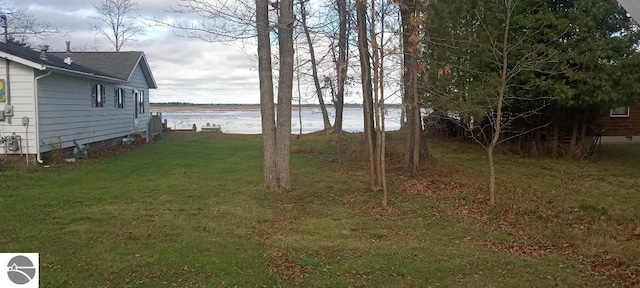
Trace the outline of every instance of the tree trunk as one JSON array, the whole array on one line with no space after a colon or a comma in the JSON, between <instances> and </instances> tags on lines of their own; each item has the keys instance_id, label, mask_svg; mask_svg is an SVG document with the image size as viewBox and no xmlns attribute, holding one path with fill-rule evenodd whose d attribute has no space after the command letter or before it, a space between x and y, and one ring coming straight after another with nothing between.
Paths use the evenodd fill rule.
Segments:
<instances>
[{"instance_id":1,"label":"tree trunk","mask_svg":"<svg viewBox=\"0 0 640 288\"><path fill-rule=\"evenodd\" d=\"M577 145L577 140L579 127L579 122L577 118L576 117L573 121L573 125L570 143L569 148L569 153L567 153L566 157L569 158L574 157L577 151L576 147Z\"/></svg>"},{"instance_id":2,"label":"tree trunk","mask_svg":"<svg viewBox=\"0 0 640 288\"><path fill-rule=\"evenodd\" d=\"M382 204L385 208L388 204L388 194L386 180L386 156L385 149L386 145L385 141L385 113L384 100L385 96L384 91L384 62L385 56L384 45L385 41L384 36L384 29L377 34L375 28L378 23L385 23L385 12L377 13L376 8L376 0L371 0L371 39L373 55L374 82L374 97L376 137L377 176L378 188L382 188ZM380 14L380 19L378 22L374 16ZM380 36L380 41L376 38Z\"/></svg>"},{"instance_id":3,"label":"tree trunk","mask_svg":"<svg viewBox=\"0 0 640 288\"><path fill-rule=\"evenodd\" d=\"M534 155L542 155L545 153L542 147L541 142L542 137L541 136L541 131L542 130L538 129L535 134L534 143L533 147L532 147Z\"/></svg>"},{"instance_id":4,"label":"tree trunk","mask_svg":"<svg viewBox=\"0 0 640 288\"><path fill-rule=\"evenodd\" d=\"M349 13L347 7L347 0L337 0L339 20L338 52L338 58L336 62L337 74L337 92L335 104L335 110L336 112L333 132L339 136L342 134L343 126L343 115L344 99L346 78L348 62L348 17Z\"/></svg>"},{"instance_id":5,"label":"tree trunk","mask_svg":"<svg viewBox=\"0 0 640 288\"><path fill-rule=\"evenodd\" d=\"M358 28L358 44L359 52L363 98L365 141L369 157L370 169L370 176L372 188L376 187L376 179L375 152L374 144L375 142L373 132L374 127L373 114L373 104L371 67L367 31L367 18L366 4L365 0L356 0L356 8Z\"/></svg>"},{"instance_id":6,"label":"tree trunk","mask_svg":"<svg viewBox=\"0 0 640 288\"><path fill-rule=\"evenodd\" d=\"M489 204L493 207L496 203L496 198L495 194L496 180L495 166L494 155L494 146L492 142L487 148L487 152L489 168L490 175L489 184Z\"/></svg>"},{"instance_id":7,"label":"tree trunk","mask_svg":"<svg viewBox=\"0 0 640 288\"><path fill-rule=\"evenodd\" d=\"M400 59L403 72L401 75L400 88L401 109L400 122L400 131L407 129L408 115L407 111L408 105L408 101L405 86L407 82L406 77L406 68L405 63L407 56L404 52L405 51L405 47L408 43L408 38L404 37L405 31L403 17L404 15L401 8L397 21L401 24L400 26L400 32L402 36L399 43L400 49L403 53L402 57ZM404 4L398 2L399 7Z\"/></svg>"},{"instance_id":8,"label":"tree trunk","mask_svg":"<svg viewBox=\"0 0 640 288\"><path fill-rule=\"evenodd\" d=\"M293 12L293 0L281 0L280 5L280 13L278 23L278 34L280 65L279 74L277 118L276 145L276 161L278 180L278 191L284 191L291 189L289 167L290 157L291 125L291 108L293 84L294 51L293 44L293 27L295 19Z\"/></svg>"},{"instance_id":9,"label":"tree trunk","mask_svg":"<svg viewBox=\"0 0 640 288\"><path fill-rule=\"evenodd\" d=\"M560 118L560 112L558 107L555 112L554 119L553 137L552 148L552 157L557 158L559 155L559 145L560 141L559 138L561 137L560 132L560 127L561 123Z\"/></svg>"},{"instance_id":10,"label":"tree trunk","mask_svg":"<svg viewBox=\"0 0 640 288\"><path fill-rule=\"evenodd\" d=\"M420 52L419 27L417 27L417 5L416 0L403 0L398 2L400 10L403 33L402 34L402 44L404 55L403 61L404 65L403 69L404 103L406 107L407 127L408 132L406 137L404 166L406 170L411 170L413 175L416 175L419 167L420 157L422 122L420 114L420 106L417 88L418 66L418 55Z\"/></svg>"},{"instance_id":11,"label":"tree trunk","mask_svg":"<svg viewBox=\"0 0 640 288\"><path fill-rule=\"evenodd\" d=\"M590 113L584 113L583 115L582 124L579 142L578 146L580 147L579 150L581 153L581 157L585 155L586 149L588 149L587 145L586 138L588 122L588 114Z\"/></svg>"},{"instance_id":12,"label":"tree trunk","mask_svg":"<svg viewBox=\"0 0 640 288\"><path fill-rule=\"evenodd\" d=\"M496 111L496 119L494 125L494 131L490 143L487 148L487 153L490 171L489 188L489 193L490 199L489 203L492 207L496 204L495 187L496 178L494 158L494 148L498 145L501 134L502 116L502 111L504 99L508 88L508 74L509 70L508 66L509 40L509 36L511 13L513 10L513 0L505 0L505 18L503 42L501 47L502 61L500 84L498 91L498 95Z\"/></svg>"},{"instance_id":13,"label":"tree trunk","mask_svg":"<svg viewBox=\"0 0 640 288\"><path fill-rule=\"evenodd\" d=\"M258 63L259 69L260 98L261 110L261 118L263 142L263 154L264 160L263 164L264 182L265 186L272 190L277 190L278 186L276 166L276 130L275 121L273 81L271 57L271 51L270 30L268 16L269 1L265 0L256 0L256 18Z\"/></svg>"},{"instance_id":14,"label":"tree trunk","mask_svg":"<svg viewBox=\"0 0 640 288\"><path fill-rule=\"evenodd\" d=\"M302 96L301 87L300 78L301 80L300 73L300 63L299 58L300 58L298 46L296 41L295 51L296 71L296 80L298 97L298 101L297 105L298 110L299 132L298 139L302 139L303 130L302 111L302 102L301 104Z\"/></svg>"},{"instance_id":15,"label":"tree trunk","mask_svg":"<svg viewBox=\"0 0 640 288\"><path fill-rule=\"evenodd\" d=\"M300 1L301 22L306 38L309 48L310 58L312 70L312 76L314 83L319 104L322 113L324 124L324 130L329 130L331 126L323 95L322 90L318 76L317 65L314 48L309 29L306 20L307 18L305 6L305 1Z\"/></svg>"},{"instance_id":16,"label":"tree trunk","mask_svg":"<svg viewBox=\"0 0 640 288\"><path fill-rule=\"evenodd\" d=\"M381 157L382 153L381 149L380 124L380 108L379 104L381 78L380 80L380 63L379 52L380 48L377 41L376 30L376 17L375 0L371 0L370 11L371 9L370 15L369 36L371 44L372 58L373 82L372 97L373 110L374 122L373 120L375 137L374 152L374 170L376 173L373 185L374 190L377 190L381 188Z\"/></svg>"},{"instance_id":17,"label":"tree trunk","mask_svg":"<svg viewBox=\"0 0 640 288\"><path fill-rule=\"evenodd\" d=\"M412 150L413 154L412 159L412 175L415 176L417 175L420 163L420 155L422 135L422 116L421 118L419 99L417 92L417 69L416 73L411 76L416 78L411 81L415 84L416 91L414 91L413 102L412 104L413 108L413 118L412 116L414 122L412 126L413 128L413 143Z\"/></svg>"},{"instance_id":18,"label":"tree trunk","mask_svg":"<svg viewBox=\"0 0 640 288\"><path fill-rule=\"evenodd\" d=\"M404 167L404 171L413 171L412 166L413 150L413 146L415 142L414 139L415 134L414 133L413 126L415 122L414 119L413 107L412 103L405 103L406 118L405 127L406 133L405 144Z\"/></svg>"}]
</instances>

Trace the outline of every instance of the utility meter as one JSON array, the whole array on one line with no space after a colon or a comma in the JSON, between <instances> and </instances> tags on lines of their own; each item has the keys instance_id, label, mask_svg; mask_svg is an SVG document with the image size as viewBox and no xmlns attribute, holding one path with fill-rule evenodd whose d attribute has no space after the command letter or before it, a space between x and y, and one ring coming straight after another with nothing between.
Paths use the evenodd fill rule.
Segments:
<instances>
[{"instance_id":1,"label":"utility meter","mask_svg":"<svg viewBox=\"0 0 640 288\"><path fill-rule=\"evenodd\" d=\"M4 109L4 113L6 117L12 117L13 115L13 107L10 105L5 105Z\"/></svg>"}]
</instances>

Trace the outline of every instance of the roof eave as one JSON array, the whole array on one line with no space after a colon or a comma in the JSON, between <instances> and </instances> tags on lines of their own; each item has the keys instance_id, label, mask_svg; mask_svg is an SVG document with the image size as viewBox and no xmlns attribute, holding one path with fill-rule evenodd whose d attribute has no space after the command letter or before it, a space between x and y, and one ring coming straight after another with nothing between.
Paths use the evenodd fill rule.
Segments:
<instances>
[{"instance_id":1,"label":"roof eave","mask_svg":"<svg viewBox=\"0 0 640 288\"><path fill-rule=\"evenodd\" d=\"M47 69L47 66L42 64L37 63L17 56L1 51L0 52L0 58L8 59L9 60L30 67L34 69L40 70L42 71Z\"/></svg>"},{"instance_id":2,"label":"roof eave","mask_svg":"<svg viewBox=\"0 0 640 288\"><path fill-rule=\"evenodd\" d=\"M139 58L131 72L127 80L128 81L130 80L132 76L135 71L135 67L142 63L143 65L141 66L145 75L146 80L148 85L150 89L157 89L157 85L152 73L145 56L144 52L142 52Z\"/></svg>"},{"instance_id":3,"label":"roof eave","mask_svg":"<svg viewBox=\"0 0 640 288\"><path fill-rule=\"evenodd\" d=\"M85 78L100 80L107 82L114 83L123 83L126 81L124 80L110 77L99 75L72 70L54 66L47 66L47 68L63 73L63 74L74 75Z\"/></svg>"}]
</instances>

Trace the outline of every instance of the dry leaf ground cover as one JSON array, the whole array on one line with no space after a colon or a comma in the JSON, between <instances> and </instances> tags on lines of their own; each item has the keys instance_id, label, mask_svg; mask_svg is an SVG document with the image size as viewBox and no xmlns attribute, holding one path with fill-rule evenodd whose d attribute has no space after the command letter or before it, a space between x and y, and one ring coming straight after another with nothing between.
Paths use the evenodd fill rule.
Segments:
<instances>
[{"instance_id":1,"label":"dry leaf ground cover","mask_svg":"<svg viewBox=\"0 0 640 288\"><path fill-rule=\"evenodd\" d=\"M640 204L640 144L605 144L599 153L586 161L539 159L529 159L503 154L499 159L499 205L489 210L486 206L486 161L482 152L470 146L449 142L435 142L433 148L435 161L431 163L433 175L420 179L413 179L404 183L406 190L420 193L438 201L450 215L458 215L475 220L514 237L508 241L479 240L496 249L535 257L553 253L559 253L571 259L577 260L598 275L623 286L634 287L640 286ZM429 191L429 187L443 184L451 188L448 193ZM408 184L421 188L411 189Z\"/></svg>"},{"instance_id":2,"label":"dry leaf ground cover","mask_svg":"<svg viewBox=\"0 0 640 288\"><path fill-rule=\"evenodd\" d=\"M380 208L380 193L369 191L359 135L345 135L341 144L342 157L336 156L337 143L323 135L310 135L294 141L292 167L294 190L286 193L266 192L261 186L261 144L258 136L173 134L162 141L110 157L45 168L0 167L0 252L40 252L41 287L472 287L599 287L632 283L608 269L597 269L608 263L623 270L637 264L637 238L623 227L638 228L638 198L629 185L637 184L638 172L626 153L596 162L578 162L522 159L501 156L499 206L490 210L483 207L484 172L482 154L473 147L442 142L431 145L435 159L427 165L419 178L407 178L390 166L390 209ZM402 149L392 144L389 154L398 158ZM390 135L390 143L400 144L402 135ZM599 255L611 262L597 262Z\"/></svg>"}]
</instances>

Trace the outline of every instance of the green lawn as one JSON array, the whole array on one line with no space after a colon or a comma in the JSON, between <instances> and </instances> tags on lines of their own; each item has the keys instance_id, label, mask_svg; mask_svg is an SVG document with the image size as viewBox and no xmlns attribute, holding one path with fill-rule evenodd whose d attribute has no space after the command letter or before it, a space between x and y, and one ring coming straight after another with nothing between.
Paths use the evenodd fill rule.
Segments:
<instances>
[{"instance_id":1,"label":"green lawn","mask_svg":"<svg viewBox=\"0 0 640 288\"><path fill-rule=\"evenodd\" d=\"M319 135L294 140L292 167L294 190L286 193L268 192L261 187L261 141L255 136L173 134L164 141L142 146L123 155L71 165L31 168L0 167L0 252L40 252L41 287L354 287L599 287L615 283L579 255L612 255L637 266L639 237L621 241L611 223L637 228L640 221L639 171L627 154L606 153L599 162L577 162L499 157L499 207L489 210L473 204L483 199L485 165L483 154L469 146L440 142L432 143L431 149L436 159L424 167L423 177L444 191L457 186L457 190L445 195L417 193L403 184L410 179L391 168L390 209L381 209L379 193L369 191L363 164L358 161L364 154L348 147L359 145L356 134L346 137L342 165L337 161L332 142ZM519 244L532 246L575 247L571 249L553 248L540 255L520 251ZM390 135L390 143L400 142L400 135ZM560 210L570 219L555 219ZM628 153L640 157L637 146ZM505 225L495 225L496 219L504 219Z\"/></svg>"}]
</instances>

